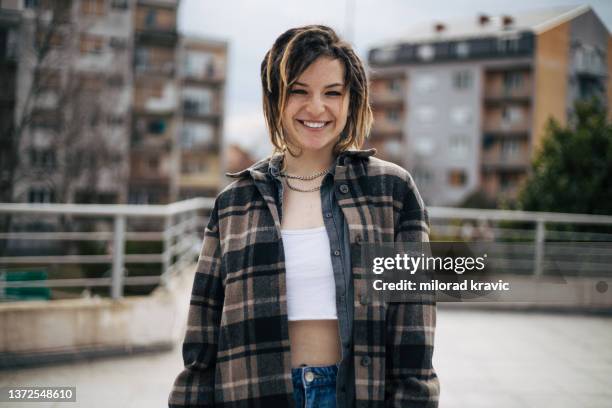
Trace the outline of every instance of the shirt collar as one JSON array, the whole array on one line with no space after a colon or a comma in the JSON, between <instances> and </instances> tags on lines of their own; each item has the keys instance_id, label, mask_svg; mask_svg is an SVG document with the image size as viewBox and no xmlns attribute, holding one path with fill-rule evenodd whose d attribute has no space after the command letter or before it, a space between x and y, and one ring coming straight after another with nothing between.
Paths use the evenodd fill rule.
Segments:
<instances>
[{"instance_id":1,"label":"shirt collar","mask_svg":"<svg viewBox=\"0 0 612 408\"><path fill-rule=\"evenodd\" d=\"M276 152L276 153L255 163L249 167L240 171L232 173L226 173L226 176L233 178L240 178L249 174L254 177L256 175L264 175L268 174L274 177L279 176L280 170L280 165L284 154L280 152ZM331 175L335 175L335 170L338 165L344 166L349 164L353 158L366 158L375 154L377 149L372 148L367 150L354 149L343 151L336 158L336 160L330 171Z\"/></svg>"}]
</instances>

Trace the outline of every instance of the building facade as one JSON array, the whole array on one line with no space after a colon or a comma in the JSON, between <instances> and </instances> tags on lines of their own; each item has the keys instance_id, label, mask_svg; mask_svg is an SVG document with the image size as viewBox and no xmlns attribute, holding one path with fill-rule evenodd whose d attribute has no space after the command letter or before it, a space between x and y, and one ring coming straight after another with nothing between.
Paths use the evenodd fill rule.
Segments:
<instances>
[{"instance_id":1,"label":"building facade","mask_svg":"<svg viewBox=\"0 0 612 408\"><path fill-rule=\"evenodd\" d=\"M197 196L214 196L220 190L222 173L221 153L225 96L225 82L227 59L227 42L186 36L181 38L179 53L181 97L180 105L181 129L179 145L180 153L179 198L185 199Z\"/></svg>"},{"instance_id":2,"label":"building facade","mask_svg":"<svg viewBox=\"0 0 612 408\"><path fill-rule=\"evenodd\" d=\"M458 20L415 28L400 40L370 49L369 58L375 124L369 144L381 150L381 155L409 169L428 205L458 205L474 192L481 191L491 200L514 200L521 183L529 173L533 154L537 151L548 120L551 116L563 124L571 117L574 100L596 96L605 104L611 95L610 75L612 52L612 40L606 27L588 5L540 10L514 15L496 16L480 15L473 19Z\"/></svg>"},{"instance_id":3,"label":"building facade","mask_svg":"<svg viewBox=\"0 0 612 408\"><path fill-rule=\"evenodd\" d=\"M15 159L15 176L6 177L13 190L9 201L30 202L121 203L162 204L193 196L215 194L220 185L220 151L222 132L227 43L220 41L182 37L177 30L178 0L2 0L0 11L0 68L2 75L0 106L3 128L2 156ZM8 135L14 135L18 145L15 149L7 148Z\"/></svg>"}]
</instances>

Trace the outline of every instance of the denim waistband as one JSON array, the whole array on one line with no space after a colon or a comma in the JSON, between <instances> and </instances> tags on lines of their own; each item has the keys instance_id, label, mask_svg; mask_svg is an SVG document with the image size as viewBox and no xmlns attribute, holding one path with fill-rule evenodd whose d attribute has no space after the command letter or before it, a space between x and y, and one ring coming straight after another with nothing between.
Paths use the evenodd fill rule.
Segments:
<instances>
[{"instance_id":1,"label":"denim waistband","mask_svg":"<svg viewBox=\"0 0 612 408\"><path fill-rule=\"evenodd\" d=\"M336 363L336 364L324 366L309 366L307 365L295 368L292 368L292 378L294 387L303 387L322 386L335 384L340 363ZM312 381L307 381L310 376L309 371L314 375Z\"/></svg>"}]
</instances>

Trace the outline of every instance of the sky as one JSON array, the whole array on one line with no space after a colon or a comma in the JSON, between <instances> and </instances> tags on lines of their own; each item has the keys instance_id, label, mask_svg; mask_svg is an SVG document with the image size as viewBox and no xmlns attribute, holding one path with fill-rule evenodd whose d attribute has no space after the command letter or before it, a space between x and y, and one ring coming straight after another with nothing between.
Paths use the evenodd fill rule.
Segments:
<instances>
[{"instance_id":1,"label":"sky","mask_svg":"<svg viewBox=\"0 0 612 408\"><path fill-rule=\"evenodd\" d=\"M261 87L259 69L262 58L278 36L289 28L307 24L324 24L330 26L351 43L365 64L368 49L386 40L399 37L412 24L440 22L458 17L470 17L482 13L491 15L508 14L539 8L586 4L590 5L609 30L612 26L612 0L596 0L586 3L558 0L463 0L310 0L306 1L284 0L180 0L178 21L179 29L183 34L228 41L228 66L225 99L224 143L236 143L251 151L257 158L270 154L271 146L268 141L261 105Z\"/></svg>"}]
</instances>

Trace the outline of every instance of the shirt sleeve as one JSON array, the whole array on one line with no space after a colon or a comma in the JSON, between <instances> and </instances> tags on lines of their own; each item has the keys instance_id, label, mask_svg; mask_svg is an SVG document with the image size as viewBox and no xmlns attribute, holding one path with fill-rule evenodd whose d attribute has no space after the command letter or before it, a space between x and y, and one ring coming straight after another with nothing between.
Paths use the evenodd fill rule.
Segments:
<instances>
[{"instance_id":1,"label":"shirt sleeve","mask_svg":"<svg viewBox=\"0 0 612 408\"><path fill-rule=\"evenodd\" d=\"M197 264L190 301L186 333L182 348L184 367L175 380L168 401L169 408L180 407L214 407L214 385L218 337L224 296L224 289L221 272L221 255L218 219L218 203L216 202L205 231L203 243Z\"/></svg>"},{"instance_id":2,"label":"shirt sleeve","mask_svg":"<svg viewBox=\"0 0 612 408\"><path fill-rule=\"evenodd\" d=\"M411 407L434 408L438 406L439 388L439 381L432 365L436 319L436 306L435 297L427 300L396 303L389 303L387 307L386 357L385 407ZM429 242L429 220L427 210L410 176L408 176L407 189L402 200L402 209L396 225L395 242Z\"/></svg>"}]
</instances>

